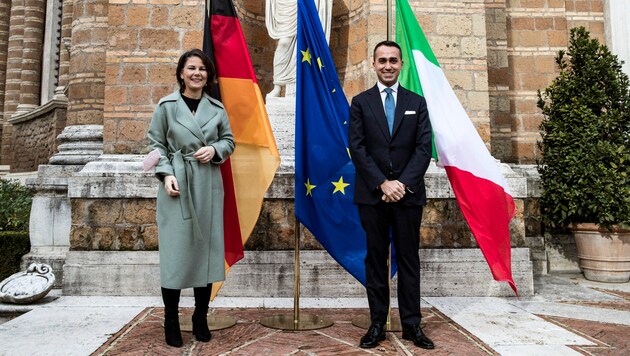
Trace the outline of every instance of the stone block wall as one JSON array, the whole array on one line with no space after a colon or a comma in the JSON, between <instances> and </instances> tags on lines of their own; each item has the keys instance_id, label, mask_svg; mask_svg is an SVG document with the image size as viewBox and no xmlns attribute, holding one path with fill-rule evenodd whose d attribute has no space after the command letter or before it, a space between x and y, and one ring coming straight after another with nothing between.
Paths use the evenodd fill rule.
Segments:
<instances>
[{"instance_id":1,"label":"stone block wall","mask_svg":"<svg viewBox=\"0 0 630 356\"><path fill-rule=\"evenodd\" d=\"M49 159L57 150L57 143L56 138L63 130L66 125L66 110L65 103L61 103L57 105L52 105L44 110L33 112L28 115L23 119L16 120L15 118L10 120L13 127L13 141L21 143L13 148L13 154L11 172L30 172L37 171L39 164L47 164Z\"/></svg>"},{"instance_id":2,"label":"stone block wall","mask_svg":"<svg viewBox=\"0 0 630 356\"><path fill-rule=\"evenodd\" d=\"M71 204L72 214L72 222L70 236L70 250L129 251L133 250L148 251L158 249L157 229L155 213L155 199L73 199Z\"/></svg>"},{"instance_id":3,"label":"stone block wall","mask_svg":"<svg viewBox=\"0 0 630 356\"><path fill-rule=\"evenodd\" d=\"M107 28L107 42L105 91L103 149L105 153L119 154L144 153L148 150L146 136L153 110L160 98L174 91L177 86L175 74L176 62L183 50L202 46L203 28L204 1L198 0L189 1L171 0L144 2L133 2L129 0L110 1Z\"/></svg>"},{"instance_id":4,"label":"stone block wall","mask_svg":"<svg viewBox=\"0 0 630 356\"><path fill-rule=\"evenodd\" d=\"M136 250L157 250L158 237L155 216L155 199L85 199L72 199L72 223L70 237L70 250L97 250L101 251ZM441 248L473 248L478 247L455 200L446 198L431 198L424 209L421 230L421 246L426 249ZM289 250L294 249L295 233L295 220L293 198L272 198L264 201L258 221L245 247L249 251ZM512 246L534 249L541 247L538 236L526 230L526 221L533 218L529 215L536 212L536 204L526 199L515 199L516 214L510 225ZM301 225L300 250L322 250L321 246L309 231Z\"/></svg>"},{"instance_id":5,"label":"stone block wall","mask_svg":"<svg viewBox=\"0 0 630 356\"><path fill-rule=\"evenodd\" d=\"M366 75L369 71L371 61L367 44L369 7L367 2L353 1L344 0L346 1L333 1L331 32L329 43L333 60L336 66L340 81L346 95L349 99L354 95L365 89L367 81Z\"/></svg>"},{"instance_id":6,"label":"stone block wall","mask_svg":"<svg viewBox=\"0 0 630 356\"><path fill-rule=\"evenodd\" d=\"M496 139L501 142L494 152L496 157L505 161L520 163L533 163L541 156L536 143L539 138L539 126L543 116L536 106L538 90L544 89L558 74L554 59L559 50L566 49L570 29L577 26L585 26L593 36L604 43L603 0L582 1L574 0L517 0L506 2L506 21L508 69L507 78L509 88L510 116L509 122L502 116L499 124L494 128L495 132L509 132L511 145L507 144L507 134L500 134Z\"/></svg>"}]
</instances>

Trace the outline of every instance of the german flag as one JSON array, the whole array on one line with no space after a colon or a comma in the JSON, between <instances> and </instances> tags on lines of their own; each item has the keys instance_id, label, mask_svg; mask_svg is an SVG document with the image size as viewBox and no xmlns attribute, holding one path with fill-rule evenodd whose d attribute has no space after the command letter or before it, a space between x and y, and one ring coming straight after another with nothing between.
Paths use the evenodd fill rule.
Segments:
<instances>
[{"instance_id":1,"label":"german flag","mask_svg":"<svg viewBox=\"0 0 630 356\"><path fill-rule=\"evenodd\" d=\"M280 159L260 90L255 75L242 30L232 0L208 0L208 9L205 23L204 42L204 50L215 63L218 78L218 91L216 97L222 101L228 115L236 144L235 150L230 159L221 166L225 194L224 212L226 276L230 267L243 257L243 247L250 235L257 221L265 194L272 181L280 163ZM214 283L212 293L213 300L216 296L223 283Z\"/></svg>"}]
</instances>

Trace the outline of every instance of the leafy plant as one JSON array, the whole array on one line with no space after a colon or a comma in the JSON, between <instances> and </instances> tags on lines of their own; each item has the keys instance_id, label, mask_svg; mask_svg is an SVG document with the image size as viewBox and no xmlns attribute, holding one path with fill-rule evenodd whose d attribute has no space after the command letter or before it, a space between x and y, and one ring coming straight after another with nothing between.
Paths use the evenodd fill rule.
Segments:
<instances>
[{"instance_id":1,"label":"leafy plant","mask_svg":"<svg viewBox=\"0 0 630 356\"><path fill-rule=\"evenodd\" d=\"M543 157L538 163L543 191L540 201L542 220L550 228L562 228L574 223L593 223L609 228L614 224L630 224L630 101L628 76L621 71L621 64L605 45L601 45L597 39L592 39L584 27L571 29L568 51L559 51L556 61L560 69L560 74L542 93L538 91L538 106L542 111L544 118L540 127L542 140L539 144Z\"/></svg>"},{"instance_id":2,"label":"leafy plant","mask_svg":"<svg viewBox=\"0 0 630 356\"><path fill-rule=\"evenodd\" d=\"M0 231L0 255L3 258L0 258L0 281L1 281L15 273L20 272L20 264L22 256L29 252L31 247L28 232L20 231L21 232L9 231Z\"/></svg>"},{"instance_id":3,"label":"leafy plant","mask_svg":"<svg viewBox=\"0 0 630 356\"><path fill-rule=\"evenodd\" d=\"M0 231L28 231L28 225L33 194L33 190L21 185L19 182L0 179Z\"/></svg>"}]
</instances>

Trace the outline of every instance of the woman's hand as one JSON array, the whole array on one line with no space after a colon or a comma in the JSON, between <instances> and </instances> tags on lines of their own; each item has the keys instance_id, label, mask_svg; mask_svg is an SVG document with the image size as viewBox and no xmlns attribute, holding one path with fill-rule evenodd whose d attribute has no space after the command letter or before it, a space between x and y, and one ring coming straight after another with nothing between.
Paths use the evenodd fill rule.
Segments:
<instances>
[{"instance_id":1,"label":"woman's hand","mask_svg":"<svg viewBox=\"0 0 630 356\"><path fill-rule=\"evenodd\" d=\"M169 196L174 197L179 196L180 194L177 180L175 176L171 175L168 175L164 177L164 184L166 192Z\"/></svg>"},{"instance_id":2,"label":"woman's hand","mask_svg":"<svg viewBox=\"0 0 630 356\"><path fill-rule=\"evenodd\" d=\"M193 157L197 159L199 162L204 164L210 162L215 155L216 152L214 147L212 146L204 146L194 153Z\"/></svg>"}]
</instances>

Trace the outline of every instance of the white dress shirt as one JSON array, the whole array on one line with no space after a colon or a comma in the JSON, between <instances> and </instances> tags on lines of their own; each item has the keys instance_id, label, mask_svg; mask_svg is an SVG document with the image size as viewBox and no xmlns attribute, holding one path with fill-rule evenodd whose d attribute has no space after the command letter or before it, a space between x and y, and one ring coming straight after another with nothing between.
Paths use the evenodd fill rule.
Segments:
<instances>
[{"instance_id":1,"label":"white dress shirt","mask_svg":"<svg viewBox=\"0 0 630 356\"><path fill-rule=\"evenodd\" d=\"M386 86L379 81L377 81L377 85L380 93L383 106L384 109L385 107L385 99L387 95L385 91ZM392 90L392 95L394 99L394 104L398 103L397 102L397 96L399 84L398 80L395 84L390 87Z\"/></svg>"}]
</instances>

